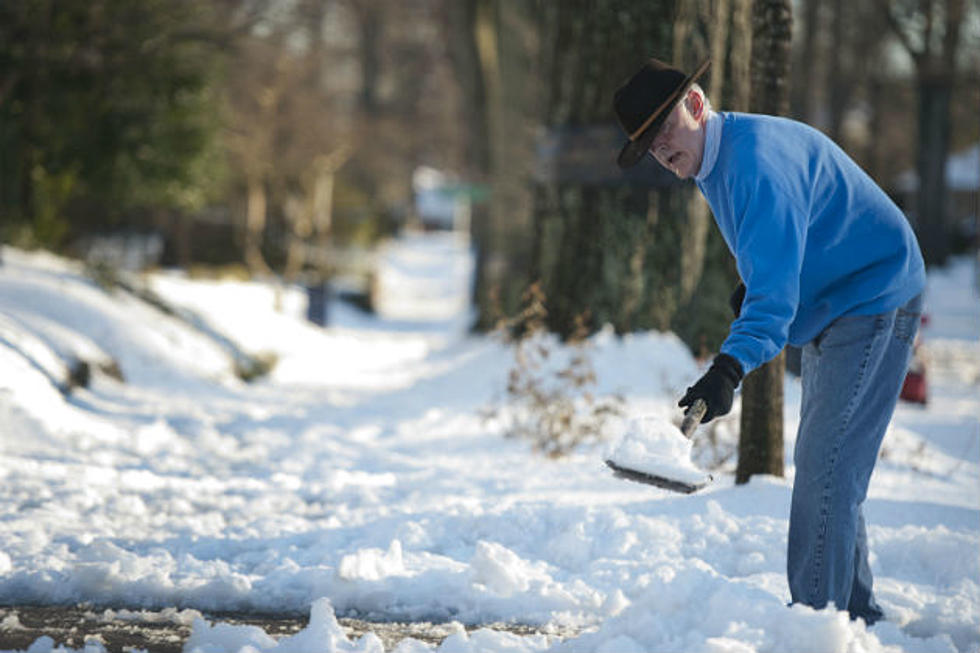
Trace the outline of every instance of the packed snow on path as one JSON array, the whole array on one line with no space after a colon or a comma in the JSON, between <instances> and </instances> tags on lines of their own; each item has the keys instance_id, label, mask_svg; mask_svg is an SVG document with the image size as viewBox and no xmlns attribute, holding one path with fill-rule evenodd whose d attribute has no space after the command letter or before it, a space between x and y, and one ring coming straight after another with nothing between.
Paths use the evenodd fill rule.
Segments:
<instances>
[{"instance_id":1,"label":"packed snow on path","mask_svg":"<svg viewBox=\"0 0 980 653\"><path fill-rule=\"evenodd\" d=\"M505 438L505 419L487 417L487 406L504 406L513 351L497 338L468 334L466 304L454 295L468 288L468 248L450 236L414 236L392 243L385 258L398 265L386 278L407 287L379 319L334 301L325 330L306 323L303 292L259 283L196 281L171 271L146 276L147 286L253 354L275 356L279 363L268 376L248 384L236 378L228 351L207 334L121 291L109 293L89 282L70 261L5 248L0 275L0 599L4 604L89 604L134 610L260 611L311 615L308 628L280 641L254 627L196 621L186 651L381 651L380 640L370 635L350 641L336 624L336 615L368 619L532 623L543 634L525 637L489 630L455 633L437 648L442 652L492 651L980 651L980 302L973 263L967 259L930 275L922 348L929 375L930 403L898 407L866 504L877 593L888 619L870 630L831 609L786 608L785 549L799 380L786 378L786 478L758 477L736 488L727 462L709 487L689 497L614 478L603 462L632 418L677 419L676 398L700 373L699 365L674 334L649 332L618 338L604 331L588 342L598 376L597 395L621 394L626 400L623 418L608 427L613 440L554 461L533 453L524 441ZM70 358L116 361L123 381L95 369L90 386L66 392L60 381ZM718 421L717 435L733 440L738 402L732 415ZM443 269L442 298L419 291ZM435 650L421 641L402 640L399 653ZM33 650L53 650L59 643L40 639ZM407 296L422 302L414 313Z\"/></svg>"}]
</instances>

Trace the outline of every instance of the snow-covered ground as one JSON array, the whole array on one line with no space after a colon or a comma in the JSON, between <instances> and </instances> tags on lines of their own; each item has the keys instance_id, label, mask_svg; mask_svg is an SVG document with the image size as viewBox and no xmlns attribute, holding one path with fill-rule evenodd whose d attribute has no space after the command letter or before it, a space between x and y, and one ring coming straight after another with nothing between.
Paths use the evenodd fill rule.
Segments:
<instances>
[{"instance_id":1,"label":"snow-covered ground","mask_svg":"<svg viewBox=\"0 0 980 653\"><path fill-rule=\"evenodd\" d=\"M106 293L64 260L5 248L0 274L0 604L76 603L173 614L175 609L268 611L311 615L308 628L280 641L254 627L196 621L186 651L382 651L372 634L351 642L336 624L335 614L379 619L533 623L545 634L529 637L487 630L452 634L438 649L443 653L474 651L980 651L980 298L971 260L930 275L922 353L929 365L930 403L898 407L866 504L877 593L888 619L869 630L838 612L786 606L785 543L799 387L797 379L786 379L786 478L758 477L738 488L724 466L710 487L689 497L615 479L602 462L614 441L554 461L533 453L524 441L504 438L506 419L487 417L487 407L506 408L506 383L514 352L495 337L470 335L458 295L471 271L464 243L438 236L406 238L387 249L389 309L382 320L333 302L329 329L306 324L303 293L256 283L195 281L173 272L145 278L152 291L196 315L249 353L278 359L272 374L250 384L237 379L229 353L214 338L122 292ZM640 416L675 417L675 398L699 374L697 363L674 334L642 333L619 339L606 331L589 340L600 395L621 394L626 412L609 432ZM64 361L73 358L117 362L124 382L96 370L89 387L63 392ZM730 447L737 423L737 406L714 431ZM405 639L396 650L407 653L433 650L421 641ZM447 296L432 297L416 285L435 278ZM58 643L38 640L35 651L51 650Z\"/></svg>"}]
</instances>

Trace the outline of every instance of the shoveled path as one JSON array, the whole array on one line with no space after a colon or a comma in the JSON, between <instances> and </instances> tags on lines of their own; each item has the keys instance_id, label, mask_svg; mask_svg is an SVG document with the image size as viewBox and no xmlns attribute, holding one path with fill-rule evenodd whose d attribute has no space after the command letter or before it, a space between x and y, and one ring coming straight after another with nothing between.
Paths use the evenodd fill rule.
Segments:
<instances>
[{"instance_id":1,"label":"shoveled path","mask_svg":"<svg viewBox=\"0 0 980 653\"><path fill-rule=\"evenodd\" d=\"M56 646L83 649L87 640L97 640L111 653L126 653L136 650L145 650L155 653L181 653L191 630L190 619L161 617L161 613L144 613L94 609L89 606L0 606L0 651L25 650L41 637L50 637ZM350 639L355 639L368 632L373 632L381 639L386 651L391 651L403 638L410 637L436 646L461 627L457 624L417 622L411 623L387 622L372 622L349 618L337 618ZM297 633L308 625L308 617L275 616L234 613L209 613L200 615L207 621L239 625L255 625L276 639ZM532 627L523 625L491 624L465 628L470 631L485 627L521 635L528 635L541 632Z\"/></svg>"}]
</instances>

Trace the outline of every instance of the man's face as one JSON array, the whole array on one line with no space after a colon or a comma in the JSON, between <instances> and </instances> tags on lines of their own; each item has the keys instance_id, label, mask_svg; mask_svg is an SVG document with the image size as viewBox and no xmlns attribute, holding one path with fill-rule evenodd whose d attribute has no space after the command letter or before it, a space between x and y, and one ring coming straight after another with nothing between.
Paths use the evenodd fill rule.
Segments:
<instances>
[{"instance_id":1,"label":"man's face","mask_svg":"<svg viewBox=\"0 0 980 653\"><path fill-rule=\"evenodd\" d=\"M675 174L678 178L685 179L695 176L700 169L703 156L705 137L703 126L704 104L700 95L694 91L689 91L685 100L677 104L664 123L650 147L650 152L660 164Z\"/></svg>"}]
</instances>

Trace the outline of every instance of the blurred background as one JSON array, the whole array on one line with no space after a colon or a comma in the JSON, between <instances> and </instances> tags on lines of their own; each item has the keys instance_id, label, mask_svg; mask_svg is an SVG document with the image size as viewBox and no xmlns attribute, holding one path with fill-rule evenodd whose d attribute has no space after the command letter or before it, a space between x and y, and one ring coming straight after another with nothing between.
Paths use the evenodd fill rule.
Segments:
<instances>
[{"instance_id":1,"label":"blurred background","mask_svg":"<svg viewBox=\"0 0 980 653\"><path fill-rule=\"evenodd\" d=\"M727 297L736 280L733 263L693 184L678 182L650 160L624 174L614 162L623 138L611 111L612 92L651 55L690 69L709 55L714 63L703 83L717 109L776 112L807 122L833 137L896 201L915 226L930 266L957 254L976 254L980 176L980 0L662 0L0 0L0 242L16 247L48 249L102 265L130 270L177 266L195 275L261 278L310 287L312 300L332 292L371 310L376 281L372 262L380 244L407 231L455 233L475 252L475 328L486 329L519 309L523 292L536 280L546 299L548 327L562 336L611 324L619 333L650 328L675 330L696 352L716 348L728 330ZM779 89L780 103L759 103L766 87Z\"/></svg>"}]
</instances>

